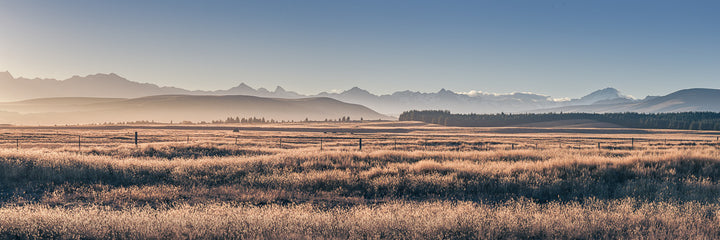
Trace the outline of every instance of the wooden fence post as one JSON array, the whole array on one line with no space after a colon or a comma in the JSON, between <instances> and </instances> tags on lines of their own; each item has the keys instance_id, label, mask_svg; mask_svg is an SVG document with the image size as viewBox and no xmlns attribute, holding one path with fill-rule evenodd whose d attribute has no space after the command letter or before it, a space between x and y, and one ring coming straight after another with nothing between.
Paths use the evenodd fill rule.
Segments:
<instances>
[{"instance_id":1,"label":"wooden fence post","mask_svg":"<svg viewBox=\"0 0 720 240\"><path fill-rule=\"evenodd\" d=\"M19 150L19 138L16 138L16 150Z\"/></svg>"},{"instance_id":2,"label":"wooden fence post","mask_svg":"<svg viewBox=\"0 0 720 240\"><path fill-rule=\"evenodd\" d=\"M320 149L322 152L323 148L323 138L320 138Z\"/></svg>"},{"instance_id":3,"label":"wooden fence post","mask_svg":"<svg viewBox=\"0 0 720 240\"><path fill-rule=\"evenodd\" d=\"M82 136L78 135L78 152L82 151L81 150L81 137Z\"/></svg>"},{"instance_id":4,"label":"wooden fence post","mask_svg":"<svg viewBox=\"0 0 720 240\"><path fill-rule=\"evenodd\" d=\"M359 138L359 150L362 150L362 138Z\"/></svg>"},{"instance_id":5,"label":"wooden fence post","mask_svg":"<svg viewBox=\"0 0 720 240\"><path fill-rule=\"evenodd\" d=\"M397 139L394 139L394 150L397 150Z\"/></svg>"},{"instance_id":6,"label":"wooden fence post","mask_svg":"<svg viewBox=\"0 0 720 240\"><path fill-rule=\"evenodd\" d=\"M135 132L134 142L136 147L138 146L138 132Z\"/></svg>"},{"instance_id":7,"label":"wooden fence post","mask_svg":"<svg viewBox=\"0 0 720 240\"><path fill-rule=\"evenodd\" d=\"M631 149L634 149L634 138L631 138Z\"/></svg>"}]
</instances>

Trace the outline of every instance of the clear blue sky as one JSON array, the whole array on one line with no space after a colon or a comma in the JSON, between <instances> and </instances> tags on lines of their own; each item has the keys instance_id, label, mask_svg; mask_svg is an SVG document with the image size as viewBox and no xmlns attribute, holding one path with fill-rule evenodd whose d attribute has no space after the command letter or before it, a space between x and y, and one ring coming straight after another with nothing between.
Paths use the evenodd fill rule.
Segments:
<instances>
[{"instance_id":1,"label":"clear blue sky","mask_svg":"<svg viewBox=\"0 0 720 240\"><path fill-rule=\"evenodd\" d=\"M192 89L212 90L229 88L244 82L254 87L273 88L277 85L306 94L357 86L376 93L389 93L405 89L428 92L444 88L456 91L514 92L527 91L559 97L578 97L600 88L613 87L637 97L666 94L679 89L695 87L720 88L720 1L542 1L538 0L456 1L296 1L110 1L88 0L45 1L33 0L0 0L0 71L9 71L16 76L66 79L71 76L114 72L131 80Z\"/></svg>"}]
</instances>

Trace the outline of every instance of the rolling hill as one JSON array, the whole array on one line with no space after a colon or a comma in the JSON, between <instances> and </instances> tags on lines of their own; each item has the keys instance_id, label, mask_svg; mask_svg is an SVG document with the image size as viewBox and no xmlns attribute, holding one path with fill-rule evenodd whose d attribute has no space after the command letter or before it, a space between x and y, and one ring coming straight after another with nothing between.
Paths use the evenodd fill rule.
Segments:
<instances>
[{"instance_id":1,"label":"rolling hill","mask_svg":"<svg viewBox=\"0 0 720 240\"><path fill-rule=\"evenodd\" d=\"M636 112L675 112L698 111L705 111L720 112L720 90L716 89L710 89L696 88L694 89L688 89L677 91L668 95L649 99L633 105L629 110Z\"/></svg>"},{"instance_id":2,"label":"rolling hill","mask_svg":"<svg viewBox=\"0 0 720 240\"><path fill-rule=\"evenodd\" d=\"M8 124L31 125L66 124L141 121L173 122L190 121L197 122L202 121L223 120L229 117L249 118L253 117L288 121L336 119L347 116L354 120L365 119L393 119L360 105L344 103L334 99L317 97L313 98L289 99L267 98L239 95L214 96L174 95L154 96L128 99L120 98L50 98L16 102L0 103L0 123Z\"/></svg>"}]
</instances>

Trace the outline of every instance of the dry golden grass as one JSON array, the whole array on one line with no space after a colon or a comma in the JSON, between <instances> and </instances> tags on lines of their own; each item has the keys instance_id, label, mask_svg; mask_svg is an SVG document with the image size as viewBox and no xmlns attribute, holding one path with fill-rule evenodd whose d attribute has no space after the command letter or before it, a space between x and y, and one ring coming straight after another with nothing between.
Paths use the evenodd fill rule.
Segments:
<instances>
[{"instance_id":1,"label":"dry golden grass","mask_svg":"<svg viewBox=\"0 0 720 240\"><path fill-rule=\"evenodd\" d=\"M719 238L720 152L717 142L705 133L676 131L638 135L617 134L488 134L486 130L431 127L419 127L417 132L362 134L307 132L242 131L238 133L215 130L144 130L141 145L135 148L128 130L97 131L64 129L46 129L0 132L5 141L0 146L0 238L125 239L152 238L530 238ZM364 139L362 152L357 147L359 137ZM77 135L82 135L84 140L78 150ZM364 128L387 127L391 125L373 124ZM21 135L20 149L16 145Z\"/></svg>"},{"instance_id":2,"label":"dry golden grass","mask_svg":"<svg viewBox=\"0 0 720 240\"><path fill-rule=\"evenodd\" d=\"M272 239L303 238L356 239L360 238L425 239L437 239L560 238L567 239L590 238L616 239L621 238L674 239L678 238L711 239L720 237L719 218L720 208L717 204L645 202L629 199L600 201L591 199L583 203L572 202L568 203L555 202L540 204L525 200L512 200L499 204L487 204L467 202L393 202L377 205L365 205L348 208L321 209L308 204L282 206L278 205L255 206L245 205L210 204L194 206L184 205L160 209L141 207L118 210L100 206L74 207L50 207L39 205L7 206L0 209L0 233L3 238L39 238L94 239L117 238L124 239L231 238Z\"/></svg>"}]
</instances>

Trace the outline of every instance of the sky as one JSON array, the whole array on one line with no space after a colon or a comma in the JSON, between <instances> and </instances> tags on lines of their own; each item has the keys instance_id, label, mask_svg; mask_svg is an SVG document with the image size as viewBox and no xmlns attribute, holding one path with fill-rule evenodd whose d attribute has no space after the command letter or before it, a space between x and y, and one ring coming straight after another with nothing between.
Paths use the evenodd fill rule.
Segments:
<instances>
[{"instance_id":1,"label":"sky","mask_svg":"<svg viewBox=\"0 0 720 240\"><path fill-rule=\"evenodd\" d=\"M0 0L0 71L8 71L17 77L62 79L99 73L115 73L130 80L197 90L229 89L243 82L255 88L264 87L272 90L276 86L306 94L359 87L380 95L405 90L436 92L442 88L460 92L475 90L494 93L533 92L559 98L577 98L604 87L614 87L631 96L663 95L685 88L720 88L720 1L612 1L542 1L538 0L452 1L390 1L386 0L278 1L232 1L126 0L122 1L78 0L53 1L33 0Z\"/></svg>"}]
</instances>

